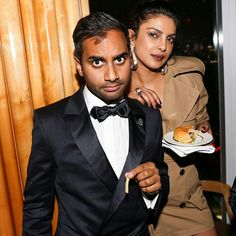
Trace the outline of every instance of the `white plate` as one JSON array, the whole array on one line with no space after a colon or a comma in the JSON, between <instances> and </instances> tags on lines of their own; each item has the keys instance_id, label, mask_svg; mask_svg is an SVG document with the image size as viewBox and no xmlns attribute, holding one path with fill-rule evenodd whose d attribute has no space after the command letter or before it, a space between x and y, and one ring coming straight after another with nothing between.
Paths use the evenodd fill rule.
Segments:
<instances>
[{"instance_id":1,"label":"white plate","mask_svg":"<svg viewBox=\"0 0 236 236\"><path fill-rule=\"evenodd\" d=\"M165 141L173 145L180 146L191 147L205 145L211 143L213 139L212 135L208 134L210 133L205 133L199 132L198 136L197 137L194 142L189 144L185 144L178 142L173 139L174 131L173 131L166 133L163 137Z\"/></svg>"}]
</instances>

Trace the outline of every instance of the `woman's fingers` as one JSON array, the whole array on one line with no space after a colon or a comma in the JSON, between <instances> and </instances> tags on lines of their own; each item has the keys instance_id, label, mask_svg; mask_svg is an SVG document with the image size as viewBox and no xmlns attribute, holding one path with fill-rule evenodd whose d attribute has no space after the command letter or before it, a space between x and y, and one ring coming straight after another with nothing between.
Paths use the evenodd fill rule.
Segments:
<instances>
[{"instance_id":1,"label":"woman's fingers","mask_svg":"<svg viewBox=\"0 0 236 236\"><path fill-rule=\"evenodd\" d=\"M130 92L128 96L131 98L136 100L143 104L145 104L146 103L150 108L151 106L156 109L157 107L161 107L161 101L156 92L150 89L144 87L140 87Z\"/></svg>"}]
</instances>

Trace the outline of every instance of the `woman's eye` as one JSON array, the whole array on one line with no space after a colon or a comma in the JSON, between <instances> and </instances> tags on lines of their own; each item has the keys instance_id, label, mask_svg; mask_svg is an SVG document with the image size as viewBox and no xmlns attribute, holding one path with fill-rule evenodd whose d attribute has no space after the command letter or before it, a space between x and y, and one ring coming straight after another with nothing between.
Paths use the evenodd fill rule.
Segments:
<instances>
[{"instance_id":1,"label":"woman's eye","mask_svg":"<svg viewBox=\"0 0 236 236\"><path fill-rule=\"evenodd\" d=\"M95 67L99 67L104 63L102 61L97 59L98 60L94 60L92 63L93 66Z\"/></svg>"},{"instance_id":2,"label":"woman's eye","mask_svg":"<svg viewBox=\"0 0 236 236\"><path fill-rule=\"evenodd\" d=\"M168 37L168 41L173 44L175 42L175 38L173 37L169 38Z\"/></svg>"},{"instance_id":3,"label":"woman's eye","mask_svg":"<svg viewBox=\"0 0 236 236\"><path fill-rule=\"evenodd\" d=\"M149 35L150 36L154 38L157 38L158 36L158 34L154 32L150 32Z\"/></svg>"},{"instance_id":4,"label":"woman's eye","mask_svg":"<svg viewBox=\"0 0 236 236\"><path fill-rule=\"evenodd\" d=\"M125 61L124 57L117 57L115 61L116 61L116 64L121 64Z\"/></svg>"}]
</instances>

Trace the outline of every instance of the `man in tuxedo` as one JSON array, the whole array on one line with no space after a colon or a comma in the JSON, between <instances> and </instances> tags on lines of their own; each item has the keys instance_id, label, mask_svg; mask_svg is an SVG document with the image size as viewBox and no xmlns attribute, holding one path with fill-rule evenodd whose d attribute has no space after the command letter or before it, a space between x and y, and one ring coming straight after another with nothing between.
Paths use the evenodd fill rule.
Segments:
<instances>
[{"instance_id":1,"label":"man in tuxedo","mask_svg":"<svg viewBox=\"0 0 236 236\"><path fill-rule=\"evenodd\" d=\"M34 126L32 134L32 148L28 168L28 172L24 195L23 236L51 235L51 221L55 196L58 202L58 222L56 236L122 236L149 235L148 224L152 218L157 216L159 210L164 203L168 190L168 183L167 168L163 161L163 154L161 148L162 132L160 112L130 99L125 99L124 92L130 78L130 60L128 31L116 19L102 12L98 12L82 18L78 23L74 31L73 36L75 47L75 57L79 75L84 78L85 84L73 95L46 107L35 110L34 117ZM129 193L125 193L125 177L130 179L128 186Z\"/></svg>"}]
</instances>

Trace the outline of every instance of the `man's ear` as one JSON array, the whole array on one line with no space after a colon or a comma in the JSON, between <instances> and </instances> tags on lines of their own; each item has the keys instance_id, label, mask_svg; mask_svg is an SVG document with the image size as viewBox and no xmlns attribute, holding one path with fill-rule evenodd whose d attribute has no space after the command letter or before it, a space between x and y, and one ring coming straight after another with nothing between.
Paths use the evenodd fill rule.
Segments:
<instances>
[{"instance_id":1,"label":"man's ear","mask_svg":"<svg viewBox=\"0 0 236 236\"><path fill-rule=\"evenodd\" d=\"M76 67L80 76L83 77L83 73L81 63L79 59L75 57L74 58L76 62Z\"/></svg>"},{"instance_id":2,"label":"man's ear","mask_svg":"<svg viewBox=\"0 0 236 236\"><path fill-rule=\"evenodd\" d=\"M135 40L135 33L132 29L128 29L129 33L130 43L133 47L134 46Z\"/></svg>"}]
</instances>

